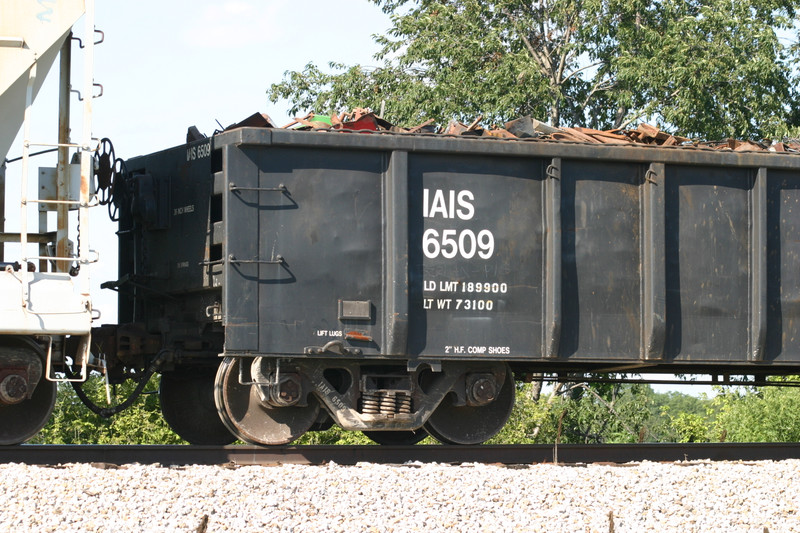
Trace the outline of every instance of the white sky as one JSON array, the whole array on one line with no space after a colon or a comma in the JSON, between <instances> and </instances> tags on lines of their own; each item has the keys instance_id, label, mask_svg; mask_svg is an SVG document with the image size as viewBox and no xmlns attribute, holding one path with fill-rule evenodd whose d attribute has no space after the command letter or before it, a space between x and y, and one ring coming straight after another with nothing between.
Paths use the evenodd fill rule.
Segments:
<instances>
[{"instance_id":1,"label":"white sky","mask_svg":"<svg viewBox=\"0 0 800 533\"><path fill-rule=\"evenodd\" d=\"M160 1L115 2L100 0L97 6L97 27L106 31L106 43L96 48L95 78L106 87L106 96L97 101L94 130L99 135L111 137L120 155L128 157L183 143L187 127L194 124L204 133L211 134L219 122L226 126L259 111L268 113L280 126L288 122L287 106L268 103L266 92L269 85L281 81L286 70L300 70L310 61L324 66L330 61L370 64L377 47L371 39L372 33L381 33L389 27L389 18L368 0L296 0Z\"/></svg>"},{"instance_id":2,"label":"white sky","mask_svg":"<svg viewBox=\"0 0 800 533\"><path fill-rule=\"evenodd\" d=\"M378 48L370 36L390 28L389 17L368 0L187 0L122 2L107 0L96 0L96 28L105 32L105 42L95 48L95 81L103 85L105 94L94 102L93 135L97 138L108 137L113 141L117 157L127 158L183 144L188 126L195 125L208 136L218 127L217 120L226 127L256 112L267 112L279 126L289 121L288 104L270 104L265 95L269 85L281 81L286 70L301 70L309 61L325 67L329 61L375 65L372 57ZM102 311L101 323L116 323L116 300L110 291L98 288L101 282L116 279L116 235L104 208L95 208L91 215L91 248L99 250L101 261L92 268L94 306ZM58 96L58 64L57 60L33 108L32 139L55 142L57 133ZM20 163L13 163L8 167L7 231L19 230L12 184L19 181ZM73 88L82 88L81 52L74 46ZM79 102L73 98L72 141L78 141L81 130ZM45 155L32 160L32 179L38 166L55 166L55 159ZM8 153L9 158L21 155L21 133ZM681 387L681 391L695 394L709 389L705 387ZM75 26L76 35L84 35L83 18ZM35 218L30 217L29 228L36 228Z\"/></svg>"}]
</instances>

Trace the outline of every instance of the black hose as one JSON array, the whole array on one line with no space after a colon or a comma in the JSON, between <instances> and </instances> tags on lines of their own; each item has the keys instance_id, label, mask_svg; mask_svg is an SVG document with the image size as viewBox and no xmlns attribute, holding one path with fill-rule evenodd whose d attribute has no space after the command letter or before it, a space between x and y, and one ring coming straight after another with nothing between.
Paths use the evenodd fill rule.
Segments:
<instances>
[{"instance_id":1,"label":"black hose","mask_svg":"<svg viewBox=\"0 0 800 533\"><path fill-rule=\"evenodd\" d=\"M58 151L58 148L53 148L31 153L29 153L28 157L33 157L49 153ZM11 163L19 161L23 159L23 155L15 158L9 159L5 159L4 163Z\"/></svg>"},{"instance_id":2,"label":"black hose","mask_svg":"<svg viewBox=\"0 0 800 533\"><path fill-rule=\"evenodd\" d=\"M94 413L104 418L108 418L130 407L141 395L152 376L157 372L166 356L170 352L167 350L161 350L156 356L145 373L141 377L137 386L131 394L124 402L112 407L103 408L94 403L86 394L82 388L82 383L75 381L71 382L74 390L77 396L88 409ZM71 380L76 377L67 370L66 373Z\"/></svg>"}]
</instances>

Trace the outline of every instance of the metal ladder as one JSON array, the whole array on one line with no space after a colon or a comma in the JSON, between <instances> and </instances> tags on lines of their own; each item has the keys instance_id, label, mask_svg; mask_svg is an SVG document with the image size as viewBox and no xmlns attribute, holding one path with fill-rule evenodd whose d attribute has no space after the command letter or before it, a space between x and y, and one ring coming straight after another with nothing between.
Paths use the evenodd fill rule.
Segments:
<instances>
[{"instance_id":1,"label":"metal ladder","mask_svg":"<svg viewBox=\"0 0 800 533\"><path fill-rule=\"evenodd\" d=\"M34 277L27 266L39 260L42 273L47 267L50 261L58 272L67 272L70 263L77 261L69 252L68 239L68 211L78 209L78 247L77 264L81 266L98 261L96 257L91 259L88 245L89 225L89 208L96 204L91 195L91 185L94 173L94 153L97 149L97 143L92 137L92 101L102 95L102 87L93 80L94 46L103 40L94 42L94 0L85 0L85 42L79 45L84 51L83 93L71 89L70 80L72 35L68 37L61 48L59 95L59 136L57 144L30 141L31 110L37 68L35 62L29 72L23 123L23 141L22 156L19 242L21 251L19 274L21 281L21 305L25 313L29 312L30 286ZM58 162L56 184L56 198L28 198L28 190L32 146L58 150ZM88 364L90 357L91 331L81 336L75 363L80 365L80 373L76 378L58 377L54 372L53 335L49 336L49 343L46 358L46 379L50 381L85 381L88 375ZM82 133L80 143L72 143L69 138L70 92L76 92L83 105ZM80 196L75 200L68 197L68 185L72 173L69 158L69 150L75 148L80 156ZM92 314L89 269L82 269L77 278L81 301ZM39 206L39 233L28 233L28 208L30 204ZM57 232L47 232L47 211L57 211ZM28 242L39 243L39 255L28 255ZM47 254L46 245L54 236L56 244L54 254ZM94 89L99 86L100 94L94 95ZM48 336L48 332L43 330L41 335Z\"/></svg>"}]
</instances>

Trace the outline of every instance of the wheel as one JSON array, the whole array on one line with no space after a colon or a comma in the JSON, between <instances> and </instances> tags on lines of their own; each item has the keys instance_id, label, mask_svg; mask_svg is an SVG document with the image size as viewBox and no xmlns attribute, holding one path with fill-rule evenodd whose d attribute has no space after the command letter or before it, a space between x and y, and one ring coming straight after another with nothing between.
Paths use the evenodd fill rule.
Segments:
<instances>
[{"instance_id":1,"label":"wheel","mask_svg":"<svg viewBox=\"0 0 800 533\"><path fill-rule=\"evenodd\" d=\"M494 401L482 406L454 406L452 394L447 395L424 425L425 430L432 436L441 442L448 444L471 445L481 444L497 434L503 427L507 421L513 408L515 397L515 389L513 375L510 369L506 367L506 377L497 397Z\"/></svg>"},{"instance_id":2,"label":"wheel","mask_svg":"<svg viewBox=\"0 0 800 533\"><path fill-rule=\"evenodd\" d=\"M364 431L363 434L378 444L385 445L399 445L404 446L413 445L418 443L426 438L428 434L424 429L420 429L408 431Z\"/></svg>"},{"instance_id":3,"label":"wheel","mask_svg":"<svg viewBox=\"0 0 800 533\"><path fill-rule=\"evenodd\" d=\"M161 409L163 417L172 430L182 438L192 444L199 445L228 445L237 439L222 422L216 408L214 394L215 369L182 369L162 374L159 390Z\"/></svg>"},{"instance_id":4,"label":"wheel","mask_svg":"<svg viewBox=\"0 0 800 533\"><path fill-rule=\"evenodd\" d=\"M47 424L53 411L57 395L57 383L46 381L43 377L38 384L31 399L15 405L0 405L0 445L13 445L22 443L33 437Z\"/></svg>"},{"instance_id":5,"label":"wheel","mask_svg":"<svg viewBox=\"0 0 800 533\"><path fill-rule=\"evenodd\" d=\"M123 204L126 197L125 192L125 179L127 176L127 168L124 160L117 158L113 163L111 180L107 200L107 207L110 219L115 222L119 221L119 209Z\"/></svg>"},{"instance_id":6,"label":"wheel","mask_svg":"<svg viewBox=\"0 0 800 533\"><path fill-rule=\"evenodd\" d=\"M105 205L111 202L111 185L114 180L115 164L115 154L113 146L109 138L103 138L100 142L97 150L94 156L94 175L96 192L98 199L100 205Z\"/></svg>"},{"instance_id":7,"label":"wheel","mask_svg":"<svg viewBox=\"0 0 800 533\"><path fill-rule=\"evenodd\" d=\"M33 437L47 424L54 409L57 393L56 383L47 381L42 372L44 365L44 357L39 348L32 343L22 342L18 345L0 347L0 374L2 378L0 385L5 391L6 400L0 399L0 445L13 445L22 443ZM17 399L7 398L19 391L22 395L28 385L22 378L6 372L7 369L29 365L41 375L30 399L23 399L16 404Z\"/></svg>"},{"instance_id":8,"label":"wheel","mask_svg":"<svg viewBox=\"0 0 800 533\"><path fill-rule=\"evenodd\" d=\"M315 397L309 396L307 406L273 407L262 401L255 385L243 385L239 381L240 358L226 357L218 369L214 389L216 407L223 422L232 433L242 440L256 445L277 445L286 444L298 438L308 431L317 422L320 406Z\"/></svg>"}]
</instances>

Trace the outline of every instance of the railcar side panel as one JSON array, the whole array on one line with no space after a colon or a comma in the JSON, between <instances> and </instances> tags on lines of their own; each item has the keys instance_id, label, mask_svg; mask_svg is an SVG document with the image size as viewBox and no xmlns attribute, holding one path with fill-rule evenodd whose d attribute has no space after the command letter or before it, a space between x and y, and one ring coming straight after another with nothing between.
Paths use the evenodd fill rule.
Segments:
<instances>
[{"instance_id":1,"label":"railcar side panel","mask_svg":"<svg viewBox=\"0 0 800 533\"><path fill-rule=\"evenodd\" d=\"M207 142L208 159L201 163L177 149L131 160L129 230L121 232L121 278L136 271L136 298L121 299L121 316L148 323L157 333L177 299L202 311L182 309L185 324L193 313L224 328L224 342L217 351L232 355L521 361L546 368L638 366L658 369L723 366L784 368L800 365L799 286L800 158L791 155L722 153L700 150L491 141L392 135L366 135L260 130L243 128L188 146L186 154Z\"/></svg>"}]
</instances>

